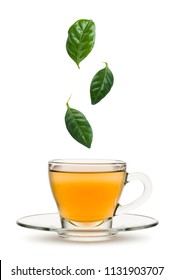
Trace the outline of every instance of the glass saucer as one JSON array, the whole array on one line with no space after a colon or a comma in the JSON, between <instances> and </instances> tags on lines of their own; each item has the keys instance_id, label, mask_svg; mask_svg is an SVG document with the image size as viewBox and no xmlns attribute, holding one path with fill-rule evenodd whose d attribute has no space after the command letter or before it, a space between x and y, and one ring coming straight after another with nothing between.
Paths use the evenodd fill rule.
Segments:
<instances>
[{"instance_id":1,"label":"glass saucer","mask_svg":"<svg viewBox=\"0 0 174 280\"><path fill-rule=\"evenodd\" d=\"M118 232L126 231L130 231L144 229L152 227L157 225L158 221L151 217L134 214L121 214L117 216L113 217L112 228L106 229L98 229L97 227L92 229L82 229L78 228L70 229L65 229L61 228L60 218L58 213L51 213L49 214L42 214L34 215L23 217L17 220L17 224L20 226L32 229L56 232L60 238L69 240L74 241L101 241L110 239L115 238Z\"/></svg>"}]
</instances>

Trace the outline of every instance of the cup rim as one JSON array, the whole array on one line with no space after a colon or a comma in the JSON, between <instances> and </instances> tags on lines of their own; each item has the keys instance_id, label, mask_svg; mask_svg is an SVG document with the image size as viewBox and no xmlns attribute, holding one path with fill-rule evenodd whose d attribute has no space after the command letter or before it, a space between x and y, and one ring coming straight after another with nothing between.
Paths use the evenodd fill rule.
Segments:
<instances>
[{"instance_id":1,"label":"cup rim","mask_svg":"<svg viewBox=\"0 0 174 280\"><path fill-rule=\"evenodd\" d=\"M126 162L122 161L123 160L103 159L53 159L48 162L49 166L49 171L69 172L107 172L122 171L126 171Z\"/></svg>"}]
</instances>

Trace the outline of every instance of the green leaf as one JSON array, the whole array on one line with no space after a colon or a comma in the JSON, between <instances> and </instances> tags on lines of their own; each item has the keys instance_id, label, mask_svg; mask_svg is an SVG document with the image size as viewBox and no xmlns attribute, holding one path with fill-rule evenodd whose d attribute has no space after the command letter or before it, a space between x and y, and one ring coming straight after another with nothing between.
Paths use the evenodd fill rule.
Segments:
<instances>
[{"instance_id":1,"label":"green leaf","mask_svg":"<svg viewBox=\"0 0 174 280\"><path fill-rule=\"evenodd\" d=\"M93 78L90 86L90 90L91 102L93 105L98 103L99 102L108 94L112 87L114 82L114 78L112 73L110 69L109 70L108 65L109 64L105 63L106 64L105 68L102 69L97 72Z\"/></svg>"},{"instance_id":2,"label":"green leaf","mask_svg":"<svg viewBox=\"0 0 174 280\"><path fill-rule=\"evenodd\" d=\"M80 69L79 65L82 60L87 57L87 56L91 51L93 48L95 41L95 25L93 21L85 19L81 19L77 21L69 28L68 32L68 36L66 44L66 48L69 55L75 62Z\"/></svg>"},{"instance_id":3,"label":"green leaf","mask_svg":"<svg viewBox=\"0 0 174 280\"><path fill-rule=\"evenodd\" d=\"M84 114L77 110L72 108L71 109L67 101L67 110L65 116L65 121L66 127L71 136L77 141L83 145L89 148L91 147L91 145L93 137L93 132L91 127L88 121L84 115Z\"/></svg>"}]
</instances>

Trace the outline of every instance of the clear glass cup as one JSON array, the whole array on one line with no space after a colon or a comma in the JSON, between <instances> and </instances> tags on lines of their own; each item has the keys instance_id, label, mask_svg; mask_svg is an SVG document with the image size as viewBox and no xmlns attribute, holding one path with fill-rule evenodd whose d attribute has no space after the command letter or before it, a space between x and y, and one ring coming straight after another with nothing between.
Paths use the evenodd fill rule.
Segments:
<instances>
[{"instance_id":1,"label":"clear glass cup","mask_svg":"<svg viewBox=\"0 0 174 280\"><path fill-rule=\"evenodd\" d=\"M127 212L137 207L146 201L150 196L152 189L152 185L150 179L145 174L137 172L135 173L127 173L126 168L126 164L124 161L116 160L74 160L53 160L49 161L49 177L51 189L59 211L62 227L62 228L67 229L75 228L86 229L100 228L105 229L112 227L112 220L115 215ZM139 180L144 186L141 196L132 202L123 206L118 203L125 185L134 180Z\"/></svg>"}]
</instances>

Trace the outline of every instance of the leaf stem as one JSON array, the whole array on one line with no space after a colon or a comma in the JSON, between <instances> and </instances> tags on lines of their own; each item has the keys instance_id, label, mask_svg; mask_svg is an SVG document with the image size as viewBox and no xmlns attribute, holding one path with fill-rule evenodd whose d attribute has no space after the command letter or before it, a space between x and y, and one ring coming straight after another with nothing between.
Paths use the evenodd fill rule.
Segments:
<instances>
[{"instance_id":1,"label":"leaf stem","mask_svg":"<svg viewBox=\"0 0 174 280\"><path fill-rule=\"evenodd\" d=\"M72 96L72 94L71 94L66 103L67 109L70 109L69 102Z\"/></svg>"},{"instance_id":2,"label":"leaf stem","mask_svg":"<svg viewBox=\"0 0 174 280\"><path fill-rule=\"evenodd\" d=\"M105 63L106 67L107 69L108 67L108 63L106 62L102 62Z\"/></svg>"}]
</instances>

